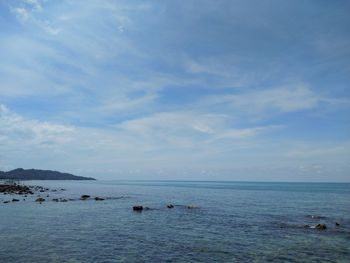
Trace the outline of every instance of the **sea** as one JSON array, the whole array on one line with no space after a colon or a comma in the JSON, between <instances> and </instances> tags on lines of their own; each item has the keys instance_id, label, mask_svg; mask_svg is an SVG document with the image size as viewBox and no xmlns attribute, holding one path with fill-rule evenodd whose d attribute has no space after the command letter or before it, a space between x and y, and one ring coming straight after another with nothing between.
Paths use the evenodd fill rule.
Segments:
<instances>
[{"instance_id":1,"label":"sea","mask_svg":"<svg viewBox=\"0 0 350 263\"><path fill-rule=\"evenodd\" d=\"M350 262L350 183L298 183L252 182L178 181L99 181L27 181L22 184L42 186L50 190L28 197L20 196L20 202L2 203L17 197L13 195L0 195L0 263L25 262L84 262L272 262ZM142 205L145 209L141 212L133 211L134 205ZM320 230L312 227L318 224L325 224L328 229ZM35 202L38 194L47 200L41 203ZM53 202L53 198L65 198L68 202ZM86 200L79 200L83 194L92 196ZM104 201L95 201L93 197L102 197ZM171 203L174 207L168 208Z\"/></svg>"}]
</instances>

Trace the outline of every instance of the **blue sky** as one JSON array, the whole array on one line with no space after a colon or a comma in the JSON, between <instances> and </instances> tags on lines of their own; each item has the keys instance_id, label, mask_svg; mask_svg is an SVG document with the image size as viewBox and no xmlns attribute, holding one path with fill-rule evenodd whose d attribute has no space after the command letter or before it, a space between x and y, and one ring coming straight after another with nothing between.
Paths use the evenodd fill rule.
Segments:
<instances>
[{"instance_id":1,"label":"blue sky","mask_svg":"<svg viewBox=\"0 0 350 263\"><path fill-rule=\"evenodd\" d=\"M350 181L350 28L350 1L232 1L132 1L26 0L10 1L0 0L0 171L18 167L52 169L105 179L140 179L298 181Z\"/></svg>"}]
</instances>

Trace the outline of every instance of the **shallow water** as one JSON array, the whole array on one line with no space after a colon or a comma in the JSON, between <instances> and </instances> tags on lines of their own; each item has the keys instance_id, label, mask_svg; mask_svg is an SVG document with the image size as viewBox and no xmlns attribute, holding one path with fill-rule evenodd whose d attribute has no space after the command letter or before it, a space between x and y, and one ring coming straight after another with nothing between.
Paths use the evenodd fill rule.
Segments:
<instances>
[{"instance_id":1,"label":"shallow water","mask_svg":"<svg viewBox=\"0 0 350 263\"><path fill-rule=\"evenodd\" d=\"M48 200L40 204L34 202L36 196L16 203L2 204L6 200L10 200L16 196L0 195L0 262L262 262L267 261L286 262L350 262L350 184L272 183L223 182L109 181L30 181L25 184L39 185L55 189L65 188L67 190L40 194ZM303 224L326 223L328 230L304 229ZM112 198L102 201L88 200L84 201L78 200L82 194ZM132 211L132 206L139 204L152 208L140 213ZM62 197L74 200L64 203L58 203L49 201L57 197ZM170 203L176 205L172 210L165 207ZM194 205L196 209L188 209L185 205ZM339 227L335 227L335 222L341 223Z\"/></svg>"}]
</instances>

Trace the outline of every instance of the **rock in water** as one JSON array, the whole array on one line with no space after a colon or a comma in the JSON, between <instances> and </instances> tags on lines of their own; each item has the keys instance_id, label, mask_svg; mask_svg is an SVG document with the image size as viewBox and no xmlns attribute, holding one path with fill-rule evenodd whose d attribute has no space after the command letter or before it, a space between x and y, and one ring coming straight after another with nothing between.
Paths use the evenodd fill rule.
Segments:
<instances>
[{"instance_id":1,"label":"rock in water","mask_svg":"<svg viewBox=\"0 0 350 263\"><path fill-rule=\"evenodd\" d=\"M326 225L324 224L317 224L315 227L316 229L323 230L327 229Z\"/></svg>"},{"instance_id":2,"label":"rock in water","mask_svg":"<svg viewBox=\"0 0 350 263\"><path fill-rule=\"evenodd\" d=\"M104 198L96 197L95 198L96 201L101 201L106 200Z\"/></svg>"},{"instance_id":3,"label":"rock in water","mask_svg":"<svg viewBox=\"0 0 350 263\"><path fill-rule=\"evenodd\" d=\"M82 200L86 200L86 199L90 198L90 195L82 195L80 199Z\"/></svg>"},{"instance_id":4,"label":"rock in water","mask_svg":"<svg viewBox=\"0 0 350 263\"><path fill-rule=\"evenodd\" d=\"M139 211L139 212L143 210L143 206L133 206L133 211Z\"/></svg>"},{"instance_id":5,"label":"rock in water","mask_svg":"<svg viewBox=\"0 0 350 263\"><path fill-rule=\"evenodd\" d=\"M21 200L16 199L12 199L12 202L17 202Z\"/></svg>"},{"instance_id":6,"label":"rock in water","mask_svg":"<svg viewBox=\"0 0 350 263\"><path fill-rule=\"evenodd\" d=\"M45 199L40 197L36 199L35 202L40 202L40 203L45 201Z\"/></svg>"},{"instance_id":7,"label":"rock in water","mask_svg":"<svg viewBox=\"0 0 350 263\"><path fill-rule=\"evenodd\" d=\"M166 206L168 207L166 208L172 209L170 208L174 208L174 205L170 204Z\"/></svg>"}]
</instances>

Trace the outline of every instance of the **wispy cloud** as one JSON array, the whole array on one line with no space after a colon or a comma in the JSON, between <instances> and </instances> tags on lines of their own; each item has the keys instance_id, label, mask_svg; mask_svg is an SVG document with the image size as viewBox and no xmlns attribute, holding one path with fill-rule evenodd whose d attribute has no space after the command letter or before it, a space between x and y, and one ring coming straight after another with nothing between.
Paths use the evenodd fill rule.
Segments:
<instances>
[{"instance_id":1,"label":"wispy cloud","mask_svg":"<svg viewBox=\"0 0 350 263\"><path fill-rule=\"evenodd\" d=\"M245 112L250 112L256 114L262 114L273 111L276 113L292 112L310 109L317 107L321 98L316 94L306 85L302 83L297 83L297 84L261 90L256 90L244 91L238 94L228 94L208 96L201 101L204 105L219 106L230 109L233 109Z\"/></svg>"},{"instance_id":2,"label":"wispy cloud","mask_svg":"<svg viewBox=\"0 0 350 263\"><path fill-rule=\"evenodd\" d=\"M158 113L138 119L125 121L117 126L117 128L121 129L141 135L145 135L154 137L158 139L162 138L167 139L174 136L179 137L185 137L190 138L194 141L202 140L202 143L204 143L218 139L241 139L257 135L261 131L269 129L270 127L233 128L234 125L230 116L222 114L209 114L187 111L180 112L166 112Z\"/></svg>"}]
</instances>

